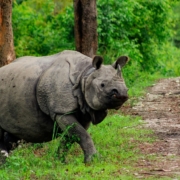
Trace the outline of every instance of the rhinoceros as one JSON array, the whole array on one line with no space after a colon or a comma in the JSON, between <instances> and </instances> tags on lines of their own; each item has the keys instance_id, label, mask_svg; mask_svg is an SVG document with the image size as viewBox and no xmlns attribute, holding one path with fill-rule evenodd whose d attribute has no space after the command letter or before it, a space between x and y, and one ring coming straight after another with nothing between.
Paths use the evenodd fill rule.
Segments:
<instances>
[{"instance_id":1,"label":"rhinoceros","mask_svg":"<svg viewBox=\"0 0 180 180\"><path fill-rule=\"evenodd\" d=\"M90 136L86 131L91 123L95 125L101 122L106 117L108 109L119 109L128 98L127 90L128 91L122 76L121 69L128 60L128 56L121 56L111 65L103 65L103 58L100 56L88 57L76 51L67 50L50 56L37 57L27 56L19 58L10 64L0 68L0 142L3 148L5 132L14 137L19 139L23 139L29 142L39 143L44 142L51 141L55 122L59 128L58 132L62 133L68 130L60 147L61 157L63 160L65 151L68 150L69 145L76 141L82 148L84 155L84 163L91 161L93 155L97 153L96 149Z\"/></svg>"}]
</instances>

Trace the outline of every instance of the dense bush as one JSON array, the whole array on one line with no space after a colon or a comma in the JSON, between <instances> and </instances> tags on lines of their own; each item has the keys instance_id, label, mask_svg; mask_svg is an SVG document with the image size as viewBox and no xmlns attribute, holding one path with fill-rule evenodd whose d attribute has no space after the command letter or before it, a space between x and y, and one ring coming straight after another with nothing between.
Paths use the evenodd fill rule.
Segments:
<instances>
[{"instance_id":1,"label":"dense bush","mask_svg":"<svg viewBox=\"0 0 180 180\"><path fill-rule=\"evenodd\" d=\"M110 51L112 53L116 54L116 52L122 53L126 52L133 58L141 63L142 67L148 68L157 66L157 60L156 54L154 54L155 49L161 47L163 43L169 41L172 37L172 31L173 21L172 9L170 5L172 5L171 0L150 0L152 1L144 0L121 0L117 1L111 0L98 0L98 21L99 29L98 27L99 37L99 43L100 51Z\"/></svg>"},{"instance_id":2,"label":"dense bush","mask_svg":"<svg viewBox=\"0 0 180 180\"><path fill-rule=\"evenodd\" d=\"M72 5L64 10L61 6L58 15L57 12L57 4L50 0L46 1L41 0L37 2L36 0L27 0L20 4L14 3L13 10L13 23L14 39L15 49L17 57L25 55L46 55L55 53L60 51L64 49L74 49L74 39L73 26L74 20L73 16Z\"/></svg>"},{"instance_id":3,"label":"dense bush","mask_svg":"<svg viewBox=\"0 0 180 180\"><path fill-rule=\"evenodd\" d=\"M176 22L175 28L173 29L175 29L175 33L173 38L175 46L176 45L179 49L180 47L180 1L174 8L174 12L176 16L177 21Z\"/></svg>"}]
</instances>

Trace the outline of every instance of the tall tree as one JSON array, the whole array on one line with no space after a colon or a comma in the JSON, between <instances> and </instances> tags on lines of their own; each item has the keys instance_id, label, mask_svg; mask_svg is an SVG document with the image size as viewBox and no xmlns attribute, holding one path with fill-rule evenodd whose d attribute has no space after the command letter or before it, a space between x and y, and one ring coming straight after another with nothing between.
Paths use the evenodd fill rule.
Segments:
<instances>
[{"instance_id":1,"label":"tall tree","mask_svg":"<svg viewBox=\"0 0 180 180\"><path fill-rule=\"evenodd\" d=\"M12 0L0 0L0 67L6 64L8 64L15 59L14 44L13 39L12 22L11 18L12 16Z\"/></svg>"},{"instance_id":2,"label":"tall tree","mask_svg":"<svg viewBox=\"0 0 180 180\"><path fill-rule=\"evenodd\" d=\"M74 0L74 4L75 24L75 34L76 50L90 57L92 57L95 53L96 55L97 47L97 17L96 4L96 0Z\"/></svg>"}]
</instances>

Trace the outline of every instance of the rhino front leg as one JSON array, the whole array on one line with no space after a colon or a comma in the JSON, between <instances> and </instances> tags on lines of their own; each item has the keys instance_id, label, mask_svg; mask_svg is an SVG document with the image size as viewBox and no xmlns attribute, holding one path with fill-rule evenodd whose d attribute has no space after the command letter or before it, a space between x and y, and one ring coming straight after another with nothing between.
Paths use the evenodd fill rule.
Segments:
<instances>
[{"instance_id":1,"label":"rhino front leg","mask_svg":"<svg viewBox=\"0 0 180 180\"><path fill-rule=\"evenodd\" d=\"M93 142L90 136L87 132L76 119L73 115L67 115L63 116L57 115L56 117L56 121L63 132L67 131L67 134L68 138L72 139L72 141L76 141L81 147L84 153L84 162L86 163L91 161L93 155L96 154L96 150Z\"/></svg>"}]
</instances>

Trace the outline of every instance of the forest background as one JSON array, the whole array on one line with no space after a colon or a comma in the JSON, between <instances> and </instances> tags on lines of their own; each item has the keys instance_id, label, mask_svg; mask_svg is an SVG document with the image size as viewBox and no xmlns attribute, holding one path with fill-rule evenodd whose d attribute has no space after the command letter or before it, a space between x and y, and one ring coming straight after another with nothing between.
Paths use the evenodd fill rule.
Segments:
<instances>
[{"instance_id":1,"label":"forest background","mask_svg":"<svg viewBox=\"0 0 180 180\"><path fill-rule=\"evenodd\" d=\"M178 1L170 0L153 0L149 1L145 0L120 0L116 1L112 0L97 0L98 22L98 54L103 56L106 64L111 63L120 55L128 55L131 59L128 66L124 70L124 76L128 87L134 87L130 89L130 96L140 92L136 92L136 87L139 82L161 77L178 76L180 75L180 24L180 4ZM55 1L47 0L46 1L40 0L15 0L13 6L13 10L12 19L16 57L28 55L42 56L56 53L66 49L75 49L74 26L74 15L73 4L71 0L62 1L54 0Z\"/></svg>"}]
</instances>

